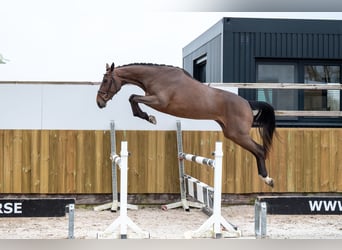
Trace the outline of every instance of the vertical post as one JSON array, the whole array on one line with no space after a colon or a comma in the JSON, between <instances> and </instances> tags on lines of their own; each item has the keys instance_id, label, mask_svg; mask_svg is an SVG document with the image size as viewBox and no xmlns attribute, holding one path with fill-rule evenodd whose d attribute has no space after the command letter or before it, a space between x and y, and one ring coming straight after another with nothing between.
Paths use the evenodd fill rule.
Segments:
<instances>
[{"instance_id":1,"label":"vertical post","mask_svg":"<svg viewBox=\"0 0 342 250\"><path fill-rule=\"evenodd\" d=\"M115 162L113 160L112 162L112 198L113 198L111 210L112 211L116 212L118 208L118 201L117 182L117 167ZM110 128L111 144L111 154L113 157L116 153L116 145L115 128L115 124L113 120L112 120L110 124Z\"/></svg>"},{"instance_id":2,"label":"vertical post","mask_svg":"<svg viewBox=\"0 0 342 250\"><path fill-rule=\"evenodd\" d=\"M128 177L128 158L129 154L127 150L127 141L121 141L121 151L120 153L121 157L117 155L112 156L112 161L119 166L121 170L120 173L120 181L121 179L120 188L120 216L102 233L98 234L98 238L104 238L109 235L113 235L114 231L118 228L120 228L120 239L127 239L127 228L130 227L135 232L144 238L149 238L149 233L141 230L127 215L128 203L127 205Z\"/></svg>"},{"instance_id":3,"label":"vertical post","mask_svg":"<svg viewBox=\"0 0 342 250\"><path fill-rule=\"evenodd\" d=\"M74 216L75 204L69 204L68 206L68 210L69 216L68 214L69 219L68 230L68 239L74 239Z\"/></svg>"},{"instance_id":4,"label":"vertical post","mask_svg":"<svg viewBox=\"0 0 342 250\"><path fill-rule=\"evenodd\" d=\"M256 200L255 203L255 236L258 238L263 238L267 236L267 206L266 202L263 202L259 200Z\"/></svg>"},{"instance_id":5,"label":"vertical post","mask_svg":"<svg viewBox=\"0 0 342 250\"><path fill-rule=\"evenodd\" d=\"M261 233L261 237L266 237L267 233L267 206L266 202L261 202L261 230L260 228Z\"/></svg>"},{"instance_id":6,"label":"vertical post","mask_svg":"<svg viewBox=\"0 0 342 250\"><path fill-rule=\"evenodd\" d=\"M184 169L184 160L180 159L178 159L179 169L180 191L181 193L181 199L183 206L183 208L187 211L189 211L189 207L187 206L186 197L186 185L184 177L185 172ZM177 119L177 147L178 155L181 153L183 153L183 149L182 144L183 146L182 139L181 121Z\"/></svg>"},{"instance_id":7,"label":"vertical post","mask_svg":"<svg viewBox=\"0 0 342 250\"><path fill-rule=\"evenodd\" d=\"M183 151L182 136L181 123L180 119L176 121L177 129L177 145L178 167L179 173L180 189L181 201L161 206L163 210L165 210L173 208L182 207L185 211L189 212L190 210L189 208L190 206L198 208L203 208L203 203L196 202L190 201L187 200L187 189L186 184L184 164L184 160L179 157Z\"/></svg>"},{"instance_id":8,"label":"vertical post","mask_svg":"<svg viewBox=\"0 0 342 250\"><path fill-rule=\"evenodd\" d=\"M214 238L222 238L223 235L226 235L226 233L222 234L221 225L227 230L227 233L233 233L235 237L240 237L241 233L237 228L237 227L226 221L221 214L221 204L222 182L222 163L223 155L222 146L222 142L216 142L215 147L215 158L213 166L214 170L214 185L213 190L214 188L213 195L214 195L213 202L213 210L212 214L209 219L204 222L198 229L190 234L192 236L201 236L205 231L210 230L210 232L213 232ZM189 236L186 232L186 237ZM229 236L232 237L232 234Z\"/></svg>"},{"instance_id":9,"label":"vertical post","mask_svg":"<svg viewBox=\"0 0 342 250\"><path fill-rule=\"evenodd\" d=\"M222 161L223 155L222 146L222 142L216 142L215 145L215 156L214 177L214 196L213 213L214 217L215 215L214 224L214 232L216 236L215 238L220 238L221 236L221 222L220 224L221 216L221 202L222 180Z\"/></svg>"},{"instance_id":10,"label":"vertical post","mask_svg":"<svg viewBox=\"0 0 342 250\"><path fill-rule=\"evenodd\" d=\"M127 145L127 141L123 141L122 143L121 141L121 150L120 154L121 156L120 167L121 171L120 190L120 216L123 218L127 218L127 198L128 170L127 165L128 167L128 156ZM122 222L120 235L121 234L121 239L126 239L127 237L127 222L128 221L124 220Z\"/></svg>"},{"instance_id":11,"label":"vertical post","mask_svg":"<svg viewBox=\"0 0 342 250\"><path fill-rule=\"evenodd\" d=\"M258 239L260 236L260 216L261 218L260 213L260 203L258 199L256 200L255 201L254 209L255 215L255 220L254 224L255 230L255 235Z\"/></svg>"}]
</instances>

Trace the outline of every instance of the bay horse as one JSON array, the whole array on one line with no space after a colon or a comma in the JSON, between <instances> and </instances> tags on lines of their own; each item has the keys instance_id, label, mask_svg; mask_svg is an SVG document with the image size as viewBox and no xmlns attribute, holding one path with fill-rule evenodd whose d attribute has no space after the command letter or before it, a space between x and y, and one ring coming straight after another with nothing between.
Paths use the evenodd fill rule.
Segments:
<instances>
[{"instance_id":1,"label":"bay horse","mask_svg":"<svg viewBox=\"0 0 342 250\"><path fill-rule=\"evenodd\" d=\"M145 96L132 94L129 99L133 115L145 120L153 124L157 122L156 118L141 110L139 103L144 104L158 111L175 116L184 118L214 120L219 124L225 137L231 140L250 152L255 156L259 175L266 184L273 187L274 183L272 178L269 177L265 166L265 159L271 147L273 135L275 131L275 113L273 107L269 104L265 102L255 101L248 101L241 97L230 92L214 88L201 83L193 78L188 72L180 68L166 65L146 64L131 64L115 67L114 63L110 66L106 64L106 71L96 97L98 108L104 108L106 104L121 88L124 84L132 84L138 86L145 92ZM249 133L253 124L259 127L259 131L264 145L257 144L251 137ZM252 110L259 110L255 117Z\"/></svg>"}]
</instances>

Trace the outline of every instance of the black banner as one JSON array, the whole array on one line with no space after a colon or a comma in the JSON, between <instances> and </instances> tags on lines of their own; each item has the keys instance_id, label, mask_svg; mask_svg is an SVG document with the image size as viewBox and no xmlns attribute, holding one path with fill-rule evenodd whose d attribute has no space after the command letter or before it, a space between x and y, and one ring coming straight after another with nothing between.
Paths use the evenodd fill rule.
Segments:
<instances>
[{"instance_id":1,"label":"black banner","mask_svg":"<svg viewBox=\"0 0 342 250\"><path fill-rule=\"evenodd\" d=\"M75 199L64 199L58 198L48 199L44 198L40 199L0 199L0 218L3 217L60 217L65 216L66 212L66 206L70 204L75 204Z\"/></svg>"},{"instance_id":2,"label":"black banner","mask_svg":"<svg viewBox=\"0 0 342 250\"><path fill-rule=\"evenodd\" d=\"M338 214L336 215L342 214L342 197L336 196L332 197L326 196L327 197L305 196L301 197L297 196L293 197L292 196L280 197L258 197L259 202L266 202L267 206L267 213L270 214L331 214L329 215Z\"/></svg>"}]
</instances>

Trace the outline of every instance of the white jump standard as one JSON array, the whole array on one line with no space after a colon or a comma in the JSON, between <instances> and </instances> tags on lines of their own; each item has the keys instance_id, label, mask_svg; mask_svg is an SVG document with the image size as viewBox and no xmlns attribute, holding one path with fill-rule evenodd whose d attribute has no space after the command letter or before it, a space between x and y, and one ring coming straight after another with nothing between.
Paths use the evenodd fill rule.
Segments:
<instances>
[{"instance_id":1,"label":"white jump standard","mask_svg":"<svg viewBox=\"0 0 342 250\"><path fill-rule=\"evenodd\" d=\"M197 230L185 233L185 238L200 237L208 237L208 231L213 238L229 237L241 237L241 232L236 227L228 222L222 217L221 212L222 175L222 161L223 155L222 146L222 142L216 142L214 155L216 159L211 159L191 154L183 153L182 140L181 122L177 120L177 144L179 163L180 186L181 194L181 201L163 206L162 208L165 210L178 207L183 207L185 211L189 211L189 206L201 208L211 215ZM197 163L214 169L214 188L204 183L189 175L185 174L184 167L184 160L192 161ZM192 202L187 200L187 195L188 195L200 202ZM222 226L226 230L222 231Z\"/></svg>"},{"instance_id":2,"label":"white jump standard","mask_svg":"<svg viewBox=\"0 0 342 250\"><path fill-rule=\"evenodd\" d=\"M94 211L101 211L109 209L113 212L117 212L118 209L120 205L120 202L118 201L117 180L117 164L112 160L113 156L117 155L116 152L116 140L115 129L115 125L114 121L110 121L110 128L111 146L111 150L112 170L112 202L101 205L94 207ZM128 209L137 210L138 206L130 204L127 204Z\"/></svg>"},{"instance_id":3,"label":"white jump standard","mask_svg":"<svg viewBox=\"0 0 342 250\"><path fill-rule=\"evenodd\" d=\"M142 230L128 217L127 212L127 197L128 175L128 160L127 141L123 141L121 144L121 149L120 156L116 155L112 156L111 158L114 163L119 166L121 170L120 173L120 214L118 218L102 233L98 233L98 237L103 239L108 238L116 238L127 239L127 232L128 227L132 229L137 235L135 236L138 238L149 238L149 233ZM118 234L115 230L120 229Z\"/></svg>"},{"instance_id":4,"label":"white jump standard","mask_svg":"<svg viewBox=\"0 0 342 250\"><path fill-rule=\"evenodd\" d=\"M222 179L222 161L223 155L222 146L222 142L215 142L215 160L210 159L203 157L190 154L180 153L179 157L181 161L182 160L186 160L191 161L214 168L214 184L213 211L211 216L196 230L192 232L187 232L186 235L192 237L200 237L207 232L212 232L212 236L215 238L222 238L223 232L221 226L223 226L227 231L227 233L230 233L229 237L239 237L241 234L237 228L226 221L221 214L221 201ZM202 187L206 187L205 183ZM203 201L205 200L203 197ZM206 193L209 194L209 192Z\"/></svg>"}]
</instances>

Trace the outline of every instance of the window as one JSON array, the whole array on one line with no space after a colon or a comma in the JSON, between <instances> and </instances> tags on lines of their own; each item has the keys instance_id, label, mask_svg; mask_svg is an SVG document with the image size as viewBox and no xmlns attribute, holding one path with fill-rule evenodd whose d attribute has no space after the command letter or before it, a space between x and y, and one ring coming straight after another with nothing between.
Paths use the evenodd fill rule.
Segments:
<instances>
[{"instance_id":1,"label":"window","mask_svg":"<svg viewBox=\"0 0 342 250\"><path fill-rule=\"evenodd\" d=\"M298 60L288 61L264 60L256 61L256 82L266 85L269 83L292 83L315 84L336 84L341 83L342 79L341 73L342 65L340 61L330 61ZM341 95L341 90L304 90L290 89L286 90L270 89L258 89L254 91L256 100L269 102L276 110L286 110L325 111L338 111L342 110ZM282 116L277 116L277 122L278 126L342 126L342 117L332 116L333 117L325 116L299 116L301 117L290 116L286 117Z\"/></svg>"},{"instance_id":2,"label":"window","mask_svg":"<svg viewBox=\"0 0 342 250\"><path fill-rule=\"evenodd\" d=\"M193 64L194 71L193 69L194 74L194 78L199 81L202 82L206 82L206 71L207 57L206 55L194 60L194 66Z\"/></svg>"},{"instance_id":3,"label":"window","mask_svg":"<svg viewBox=\"0 0 342 250\"><path fill-rule=\"evenodd\" d=\"M332 111L336 111L340 110L340 90L304 90L304 110L309 110ZM309 84L319 84L340 83L340 66L320 65L304 65L304 83Z\"/></svg>"},{"instance_id":4,"label":"window","mask_svg":"<svg viewBox=\"0 0 342 250\"><path fill-rule=\"evenodd\" d=\"M260 62L257 66L257 82L266 84L269 83L292 83L297 82L297 64L273 64L269 63L265 64ZM298 110L298 90L289 90L267 89L257 89L257 100L261 101L265 101L269 103L277 110ZM287 118L279 118L282 119L289 119Z\"/></svg>"}]
</instances>

